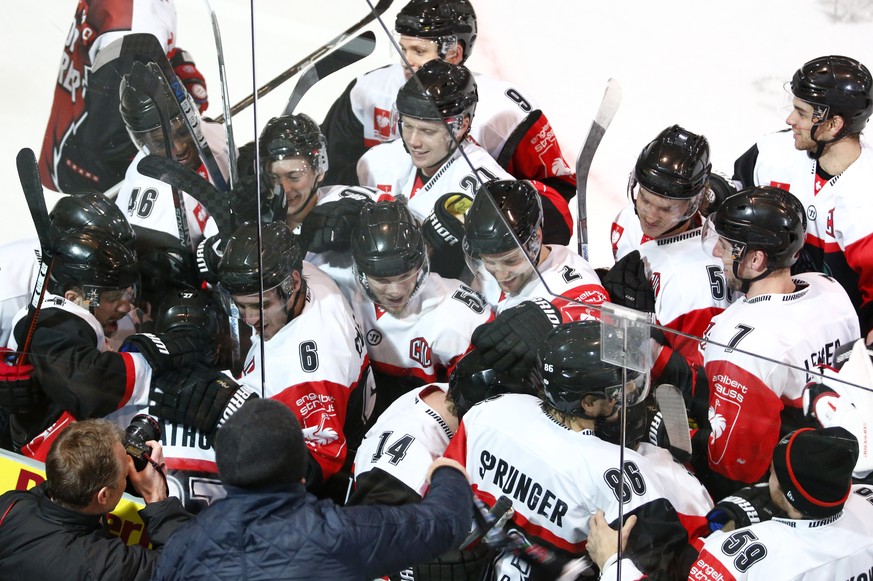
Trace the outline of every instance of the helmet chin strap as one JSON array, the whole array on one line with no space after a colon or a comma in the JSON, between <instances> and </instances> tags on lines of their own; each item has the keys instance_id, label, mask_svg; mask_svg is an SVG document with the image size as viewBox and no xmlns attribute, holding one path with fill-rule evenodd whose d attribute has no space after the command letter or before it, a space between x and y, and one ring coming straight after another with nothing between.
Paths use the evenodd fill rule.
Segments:
<instances>
[{"instance_id":1,"label":"helmet chin strap","mask_svg":"<svg viewBox=\"0 0 873 581\"><path fill-rule=\"evenodd\" d=\"M307 210L309 204L318 191L320 184L319 180L315 182L311 190L298 210L294 212L289 212L286 217L293 217L298 215ZM280 195L285 195L284 188Z\"/></svg>"},{"instance_id":2,"label":"helmet chin strap","mask_svg":"<svg viewBox=\"0 0 873 581\"><path fill-rule=\"evenodd\" d=\"M291 322L296 317L295 313L302 297L304 297L306 292L306 282L302 275L302 270L301 272L301 284L294 301L291 307L287 312L287 317L286 324Z\"/></svg>"},{"instance_id":3,"label":"helmet chin strap","mask_svg":"<svg viewBox=\"0 0 873 581\"><path fill-rule=\"evenodd\" d=\"M749 279L740 277L738 270L739 266L739 261L734 259L732 270L734 277L741 282L740 291L747 295L751 284L768 276L774 269L768 264L764 272L757 276Z\"/></svg>"},{"instance_id":4,"label":"helmet chin strap","mask_svg":"<svg viewBox=\"0 0 873 581\"><path fill-rule=\"evenodd\" d=\"M813 126L810 132L810 136L817 146L815 152L808 152L808 155L813 159L818 160L822 154L826 146L832 143L834 143L846 137L843 130L833 139L829 141L827 141L816 139L817 129L822 125L821 123Z\"/></svg>"}]
</instances>

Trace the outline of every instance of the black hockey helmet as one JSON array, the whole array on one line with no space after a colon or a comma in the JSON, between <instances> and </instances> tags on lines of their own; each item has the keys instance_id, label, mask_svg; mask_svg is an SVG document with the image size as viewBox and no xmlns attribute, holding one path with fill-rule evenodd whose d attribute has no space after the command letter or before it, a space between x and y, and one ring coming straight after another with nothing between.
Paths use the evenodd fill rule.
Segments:
<instances>
[{"instance_id":1,"label":"black hockey helmet","mask_svg":"<svg viewBox=\"0 0 873 581\"><path fill-rule=\"evenodd\" d=\"M352 233L351 250L356 279L360 287L370 299L378 302L371 292L368 277L394 277L418 270L418 281L415 291L419 289L428 273L428 265L427 252L420 226L409 210L405 203L399 200L377 202L363 208Z\"/></svg>"},{"instance_id":2,"label":"black hockey helmet","mask_svg":"<svg viewBox=\"0 0 873 581\"><path fill-rule=\"evenodd\" d=\"M156 333L164 333L183 330L188 331L201 331L210 337L217 335L221 329L219 308L207 292L199 289L182 289L169 291L159 302L154 315L154 327Z\"/></svg>"},{"instance_id":3,"label":"black hockey helmet","mask_svg":"<svg viewBox=\"0 0 873 581\"><path fill-rule=\"evenodd\" d=\"M258 224L253 221L244 224L234 232L228 240L218 270L218 276L221 286L233 295L248 295L258 293L260 289L259 282L262 278L264 291L281 286L281 290L286 296L290 296L290 278L293 272L302 270L302 254L296 237L284 222L273 222L265 224L261 227L261 259L263 271L259 271L258 232Z\"/></svg>"},{"instance_id":4,"label":"black hockey helmet","mask_svg":"<svg viewBox=\"0 0 873 581\"><path fill-rule=\"evenodd\" d=\"M629 191L633 192L634 186L638 184L656 195L672 199L688 199L694 201L694 212L703 198L711 169L709 144L704 136L695 134L676 125L665 129L652 141L643 148L636 162Z\"/></svg>"},{"instance_id":5,"label":"black hockey helmet","mask_svg":"<svg viewBox=\"0 0 873 581\"><path fill-rule=\"evenodd\" d=\"M507 372L498 372L483 364L478 350L472 350L462 357L457 363L450 377L447 396L454 406L453 412L460 418L474 405L493 396L508 393L519 393L533 395L537 395L537 387L540 383L536 369L532 369L528 376L517 376Z\"/></svg>"},{"instance_id":6,"label":"black hockey helmet","mask_svg":"<svg viewBox=\"0 0 873 581\"><path fill-rule=\"evenodd\" d=\"M433 60L424 64L398 91L395 107L398 114L428 120L444 120L455 119L459 124L465 116L474 117L478 98L477 86L471 72L464 65L453 65L441 60ZM402 123L402 117L398 120Z\"/></svg>"},{"instance_id":7,"label":"black hockey helmet","mask_svg":"<svg viewBox=\"0 0 873 581\"><path fill-rule=\"evenodd\" d=\"M727 198L708 220L717 234L731 243L734 263L734 274L739 278L737 274L738 263L750 251L760 250L766 253L768 258L767 273L775 269L788 268L795 262L804 243L807 220L803 204L790 192L771 186L753 186L745 189Z\"/></svg>"},{"instance_id":8,"label":"black hockey helmet","mask_svg":"<svg viewBox=\"0 0 873 581\"><path fill-rule=\"evenodd\" d=\"M141 149L150 147L151 143L146 139L147 135L162 127L161 118L158 107L164 107L171 121L181 117L182 111L170 88L158 71L153 71L146 65L138 61L133 63L131 72L123 76L119 86L120 113L124 123L134 143ZM140 74L158 77L160 89L157 93L158 103L142 91L135 88L130 82L130 76Z\"/></svg>"},{"instance_id":9,"label":"black hockey helmet","mask_svg":"<svg viewBox=\"0 0 873 581\"><path fill-rule=\"evenodd\" d=\"M325 138L318 124L311 117L301 114L278 116L269 120L260 135L259 140L260 159L262 167L265 171L268 163L291 157L299 156L306 159L315 172L320 173L326 172L328 168L327 146Z\"/></svg>"},{"instance_id":10,"label":"black hockey helmet","mask_svg":"<svg viewBox=\"0 0 873 581\"><path fill-rule=\"evenodd\" d=\"M59 199L49 214L52 230L52 237L57 240L64 235L82 231L96 231L105 233L123 244L130 246L136 240L136 234L119 207L111 200L102 193L85 193L64 196Z\"/></svg>"},{"instance_id":11,"label":"black hockey helmet","mask_svg":"<svg viewBox=\"0 0 873 581\"><path fill-rule=\"evenodd\" d=\"M843 118L845 125L837 139L845 136L859 133L864 129L873 110L873 78L867 67L850 57L832 55L816 58L806 63L796 71L790 83L790 91L795 97L816 107L815 118L820 122L837 115Z\"/></svg>"},{"instance_id":12,"label":"black hockey helmet","mask_svg":"<svg viewBox=\"0 0 873 581\"><path fill-rule=\"evenodd\" d=\"M541 246L540 230L543 222L543 213L539 194L535 187L527 180L494 180L485 183L480 189L465 217L463 248L468 259L479 259L482 254L498 254L518 248L515 241L507 226L511 228L531 260L536 264ZM470 269L476 272L473 264Z\"/></svg>"},{"instance_id":13,"label":"black hockey helmet","mask_svg":"<svg viewBox=\"0 0 873 581\"><path fill-rule=\"evenodd\" d=\"M92 309L99 305L100 294L106 291L136 288L139 282L139 273L136 254L129 248L107 233L95 231L85 231L66 234L53 241L54 257L49 281L51 293L62 294L68 289L77 288L81 290L86 304Z\"/></svg>"},{"instance_id":14,"label":"black hockey helmet","mask_svg":"<svg viewBox=\"0 0 873 581\"><path fill-rule=\"evenodd\" d=\"M628 370L626 374L626 385L623 378L623 368L603 361L601 357L601 322L592 320L565 323L552 330L538 349L538 360L537 367L541 373L543 398L548 405L564 413L587 418L581 406L582 400L589 395L615 400L619 404L623 385L627 398L626 405L636 405L648 395L648 384L646 374Z\"/></svg>"},{"instance_id":15,"label":"black hockey helmet","mask_svg":"<svg viewBox=\"0 0 873 581\"><path fill-rule=\"evenodd\" d=\"M476 15L472 5L468 0L413 0L401 8L395 19L395 31L400 34L412 37L431 39L437 42L439 58L445 58L448 51L455 42L460 42L463 46L463 63L470 55L477 36L477 24Z\"/></svg>"}]
</instances>

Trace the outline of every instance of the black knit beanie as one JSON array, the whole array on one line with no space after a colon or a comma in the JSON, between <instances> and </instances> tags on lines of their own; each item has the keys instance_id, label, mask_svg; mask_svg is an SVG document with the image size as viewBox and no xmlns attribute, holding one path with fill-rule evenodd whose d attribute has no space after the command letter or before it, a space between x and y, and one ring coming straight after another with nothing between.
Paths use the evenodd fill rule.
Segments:
<instances>
[{"instance_id":1,"label":"black knit beanie","mask_svg":"<svg viewBox=\"0 0 873 581\"><path fill-rule=\"evenodd\" d=\"M235 413L231 416L217 434L214 446L218 471L225 484L245 488L255 488L280 484L297 483L304 477L307 465L307 451L299 422L291 410L279 401L263 398L254 398L249 400Z\"/></svg>"},{"instance_id":2,"label":"black knit beanie","mask_svg":"<svg viewBox=\"0 0 873 581\"><path fill-rule=\"evenodd\" d=\"M858 458L859 450L857 439L841 426L824 429L805 428L797 430L785 436L776 446L773 456L774 471L785 496L791 505L806 516L817 518L832 516L841 511L851 489L852 473Z\"/></svg>"}]
</instances>

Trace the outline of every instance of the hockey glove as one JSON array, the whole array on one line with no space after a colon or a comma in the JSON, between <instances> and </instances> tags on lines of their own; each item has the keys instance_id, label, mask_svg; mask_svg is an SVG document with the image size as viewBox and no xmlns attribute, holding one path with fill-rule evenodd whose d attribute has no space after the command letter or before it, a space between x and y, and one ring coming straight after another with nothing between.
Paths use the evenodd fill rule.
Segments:
<instances>
[{"instance_id":1,"label":"hockey glove","mask_svg":"<svg viewBox=\"0 0 873 581\"><path fill-rule=\"evenodd\" d=\"M212 285L218 284L218 266L223 256L224 246L224 242L219 235L215 235L208 238L203 239L198 245L196 252L196 264L200 279Z\"/></svg>"},{"instance_id":2,"label":"hockey glove","mask_svg":"<svg viewBox=\"0 0 873 581\"><path fill-rule=\"evenodd\" d=\"M195 102L200 112L202 113L208 108L208 97L205 78L197 68L190 54L185 50L178 48L174 48L167 56L178 78L182 83Z\"/></svg>"},{"instance_id":3,"label":"hockey glove","mask_svg":"<svg viewBox=\"0 0 873 581\"><path fill-rule=\"evenodd\" d=\"M464 235L463 222L465 214L472 204L472 198L462 193L452 193L444 195L437 200L433 211L422 224L422 234L432 250L430 257L430 264L431 270L447 278L458 278L464 270L465 264L461 242Z\"/></svg>"},{"instance_id":4,"label":"hockey glove","mask_svg":"<svg viewBox=\"0 0 873 581\"><path fill-rule=\"evenodd\" d=\"M742 488L718 502L715 506L707 515L710 531L720 530L732 522L734 526L728 530L745 527L760 522L764 522L781 513L780 509L772 502L768 483L764 482Z\"/></svg>"},{"instance_id":5,"label":"hockey glove","mask_svg":"<svg viewBox=\"0 0 873 581\"><path fill-rule=\"evenodd\" d=\"M508 372L526 374L536 362L537 349L548 333L561 322L561 315L555 307L542 298L536 298L521 303L500 313L492 322L481 325L474 330L472 337L472 344L480 353L483 364L499 372Z\"/></svg>"},{"instance_id":6,"label":"hockey glove","mask_svg":"<svg viewBox=\"0 0 873 581\"><path fill-rule=\"evenodd\" d=\"M643 312L655 312L655 298L653 289L646 272L645 264L638 250L634 250L618 261L606 274L602 282L608 292L613 303Z\"/></svg>"},{"instance_id":7,"label":"hockey glove","mask_svg":"<svg viewBox=\"0 0 873 581\"><path fill-rule=\"evenodd\" d=\"M655 407L649 415L649 424L648 439L650 444L663 448L669 451L675 460L681 464L687 463L690 459L691 455L686 451L671 445L664 421L662 413Z\"/></svg>"},{"instance_id":8,"label":"hockey glove","mask_svg":"<svg viewBox=\"0 0 873 581\"><path fill-rule=\"evenodd\" d=\"M160 374L153 378L150 393L150 413L168 421L195 428L211 437L249 398L260 397L250 389L240 385L223 373L202 365L196 365L184 370L174 369Z\"/></svg>"},{"instance_id":9,"label":"hockey glove","mask_svg":"<svg viewBox=\"0 0 873 581\"><path fill-rule=\"evenodd\" d=\"M38 406L47 400L43 390L32 380L33 366L27 363L23 364L16 362L7 362L6 356L13 356L14 352L5 348L0 348L0 400L0 408L11 414L23 413L35 410Z\"/></svg>"},{"instance_id":10,"label":"hockey glove","mask_svg":"<svg viewBox=\"0 0 873 581\"><path fill-rule=\"evenodd\" d=\"M869 405L865 406L863 402L867 401L863 393L858 393L857 398L862 402L859 408L849 397L842 395L833 389L821 383L814 382L807 385L803 393L803 409L807 417L813 420L824 428L835 427L843 427L849 431L857 438L860 445L860 453L853 472L857 478L865 478L873 469L873 453L868 445L871 431Z\"/></svg>"},{"instance_id":11,"label":"hockey glove","mask_svg":"<svg viewBox=\"0 0 873 581\"><path fill-rule=\"evenodd\" d=\"M349 252L351 244L352 231L359 215L363 209L374 202L365 196L359 197L344 197L339 200L316 205L303 222L301 228L300 240L302 249L306 252L320 253L328 251Z\"/></svg>"},{"instance_id":12,"label":"hockey glove","mask_svg":"<svg viewBox=\"0 0 873 581\"><path fill-rule=\"evenodd\" d=\"M156 374L175 368L183 369L204 361L213 348L209 345L204 343L202 335L198 332L178 331L159 335L148 333L139 333L129 336L121 346L120 351L125 352L137 352L143 355Z\"/></svg>"}]
</instances>

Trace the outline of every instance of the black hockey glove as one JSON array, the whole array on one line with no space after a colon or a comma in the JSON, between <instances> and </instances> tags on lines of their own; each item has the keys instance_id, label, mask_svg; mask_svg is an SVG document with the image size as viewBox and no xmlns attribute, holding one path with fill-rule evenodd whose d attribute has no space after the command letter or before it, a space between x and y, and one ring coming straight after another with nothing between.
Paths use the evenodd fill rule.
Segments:
<instances>
[{"instance_id":1,"label":"black hockey glove","mask_svg":"<svg viewBox=\"0 0 873 581\"><path fill-rule=\"evenodd\" d=\"M772 502L768 483L764 482L742 488L718 502L715 506L707 515L710 531L722 530L729 522L734 524L734 529L749 526L756 523L769 520L774 516L781 514L780 509Z\"/></svg>"},{"instance_id":2,"label":"black hockey glove","mask_svg":"<svg viewBox=\"0 0 873 581\"><path fill-rule=\"evenodd\" d=\"M152 381L150 393L150 413L168 421L195 428L211 437L218 428L249 399L259 396L248 388L240 385L220 371L201 365L196 365L184 370L173 369L157 375Z\"/></svg>"},{"instance_id":3,"label":"black hockey glove","mask_svg":"<svg viewBox=\"0 0 873 581\"><path fill-rule=\"evenodd\" d=\"M432 250L430 257L430 264L431 270L447 278L458 278L463 272L465 264L461 241L464 235L463 220L472 203L472 198L462 193L450 193L440 197L435 204L434 210L422 224L422 234Z\"/></svg>"},{"instance_id":4,"label":"black hockey glove","mask_svg":"<svg viewBox=\"0 0 873 581\"><path fill-rule=\"evenodd\" d=\"M344 197L339 200L316 205L302 223L300 236L301 248L306 252L321 253L327 251L333 251L346 252L350 250L352 231L362 210L374 202L365 196L359 197Z\"/></svg>"},{"instance_id":5,"label":"black hockey glove","mask_svg":"<svg viewBox=\"0 0 873 581\"><path fill-rule=\"evenodd\" d=\"M212 285L218 284L218 267L223 255L225 243L220 234L203 239L198 245L196 252L196 264L200 279Z\"/></svg>"},{"instance_id":6,"label":"black hockey glove","mask_svg":"<svg viewBox=\"0 0 873 581\"><path fill-rule=\"evenodd\" d=\"M528 373L536 361L537 348L551 330L561 323L561 315L554 306L544 299L539 297L522 303L504 311L491 322L481 325L474 330L472 337L472 344L480 353L483 364L500 372L508 371L513 373L524 374Z\"/></svg>"},{"instance_id":7,"label":"black hockey glove","mask_svg":"<svg viewBox=\"0 0 873 581\"><path fill-rule=\"evenodd\" d=\"M20 364L16 362L7 362L7 357L15 353L5 348L0 348L0 408L11 414L26 413L36 409L48 399L42 390L32 378L33 366L29 364Z\"/></svg>"},{"instance_id":8,"label":"black hockey glove","mask_svg":"<svg viewBox=\"0 0 873 581\"><path fill-rule=\"evenodd\" d=\"M138 352L142 354L152 368L154 373L160 373L173 368L186 368L198 363L202 363L212 350L212 346L205 344L201 332L176 331L159 335L148 333L140 333L129 336L121 346L120 351L125 352Z\"/></svg>"},{"instance_id":9,"label":"black hockey glove","mask_svg":"<svg viewBox=\"0 0 873 581\"><path fill-rule=\"evenodd\" d=\"M634 250L619 260L606 274L602 281L603 285L608 292L613 303L643 312L655 312L655 298L653 289L646 273L645 264L638 250Z\"/></svg>"},{"instance_id":10,"label":"black hockey glove","mask_svg":"<svg viewBox=\"0 0 873 581\"><path fill-rule=\"evenodd\" d=\"M667 433L662 414L655 406L652 411L655 413L649 413L649 425L648 440L650 444L663 448L669 451L675 460L683 465L690 460L690 454L682 449L671 446L669 437Z\"/></svg>"}]
</instances>

